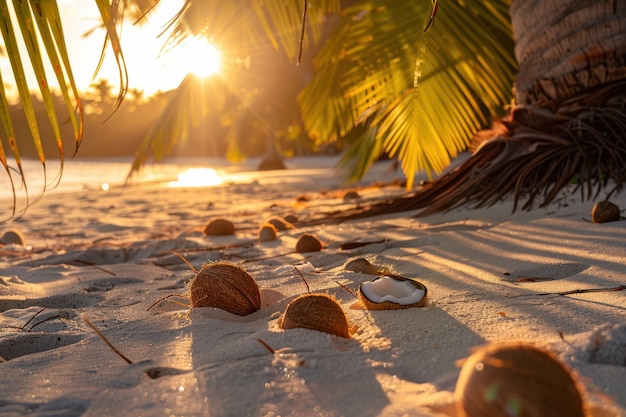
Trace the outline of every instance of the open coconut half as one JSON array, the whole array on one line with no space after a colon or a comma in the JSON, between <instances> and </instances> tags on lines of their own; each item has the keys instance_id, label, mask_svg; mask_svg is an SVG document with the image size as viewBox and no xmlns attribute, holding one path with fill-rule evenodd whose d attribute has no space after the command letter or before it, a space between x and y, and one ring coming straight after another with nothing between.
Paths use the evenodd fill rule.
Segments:
<instances>
[{"instance_id":1,"label":"open coconut half","mask_svg":"<svg viewBox=\"0 0 626 417\"><path fill-rule=\"evenodd\" d=\"M411 279L398 276L391 276L387 275L378 277L372 281L363 282L360 286L360 296L363 303L367 309L374 310L384 310L401 309L413 307L419 307L425 305L427 298L427 288L421 283Z\"/></svg>"}]
</instances>

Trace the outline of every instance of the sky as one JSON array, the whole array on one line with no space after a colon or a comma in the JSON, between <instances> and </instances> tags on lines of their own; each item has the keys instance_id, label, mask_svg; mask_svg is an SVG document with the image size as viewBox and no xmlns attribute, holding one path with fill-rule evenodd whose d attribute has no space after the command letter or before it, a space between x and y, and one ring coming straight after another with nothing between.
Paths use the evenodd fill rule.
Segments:
<instances>
[{"instance_id":1,"label":"sky","mask_svg":"<svg viewBox=\"0 0 626 417\"><path fill-rule=\"evenodd\" d=\"M182 6L184 0L161 0L160 5L150 17L147 25L134 26L130 20L123 23L121 42L129 73L129 88L143 90L145 97L176 88L190 69L187 50L161 56L161 50L168 36L159 36L168 22ZM82 36L89 30L97 26L101 20L94 0L57 0L61 16L72 68L79 90L86 90L93 81L93 76L100 56L105 30L97 30L87 37ZM113 53L108 51L102 68L94 80L107 79L111 85L118 86L118 72ZM3 58L0 66L5 84L10 82L12 72L7 58ZM50 83L54 77L50 74Z\"/></svg>"}]
</instances>

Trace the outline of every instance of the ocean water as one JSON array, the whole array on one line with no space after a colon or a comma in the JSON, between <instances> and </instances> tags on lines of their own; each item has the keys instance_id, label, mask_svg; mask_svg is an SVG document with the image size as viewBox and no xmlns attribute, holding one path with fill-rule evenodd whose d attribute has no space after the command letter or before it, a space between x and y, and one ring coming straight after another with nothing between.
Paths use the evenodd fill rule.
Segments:
<instances>
[{"instance_id":1,"label":"ocean water","mask_svg":"<svg viewBox=\"0 0 626 417\"><path fill-rule=\"evenodd\" d=\"M222 158L202 159L173 159L165 163L147 164L133 177L129 187L202 187L218 186L231 183L246 183L257 181L262 183L301 182L310 184L318 188L336 188L344 185L340 177L336 176L335 167L339 159L338 156L291 157L285 161L288 170L268 171L256 171L259 158L251 158L240 164L233 164ZM131 165L131 159L66 160L59 180L60 163L55 160L47 161L45 173L40 162L33 160L23 161L24 177L26 181L27 190L21 184L21 177L12 172L17 198L16 206L18 211L42 195L77 192L93 190L107 190L124 187ZM0 222L10 214L14 203L10 179L3 169L0 173ZM387 161L373 167L364 181L389 181L402 175L397 171L390 173L391 162Z\"/></svg>"}]
</instances>

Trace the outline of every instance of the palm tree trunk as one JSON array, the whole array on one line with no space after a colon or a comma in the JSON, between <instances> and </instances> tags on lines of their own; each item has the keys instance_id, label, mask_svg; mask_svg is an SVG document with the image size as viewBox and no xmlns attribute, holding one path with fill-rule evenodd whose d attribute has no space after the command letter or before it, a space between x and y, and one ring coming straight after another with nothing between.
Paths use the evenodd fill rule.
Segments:
<instances>
[{"instance_id":1,"label":"palm tree trunk","mask_svg":"<svg viewBox=\"0 0 626 417\"><path fill-rule=\"evenodd\" d=\"M519 72L515 81L515 103L502 121L486 132L480 132L477 136L488 139L478 145L474 154L460 166L436 180L423 186L411 195L348 212L332 213L311 222L339 221L411 210L421 210L417 216L449 210L466 205L476 208L492 205L509 195L514 195L513 212L521 199L526 199L522 209L533 209L536 198L542 199L541 206L546 206L575 178L583 197L595 198L611 179L616 191L626 182L626 31L626 0L512 0L510 9L516 43L515 54L519 64Z\"/></svg>"},{"instance_id":2,"label":"palm tree trunk","mask_svg":"<svg viewBox=\"0 0 626 417\"><path fill-rule=\"evenodd\" d=\"M516 44L515 53L519 66L519 71L515 81L516 99L517 104L546 108L554 110L562 103L574 96L583 94L595 88L626 78L626 3L622 0L513 0L510 9Z\"/></svg>"}]
</instances>

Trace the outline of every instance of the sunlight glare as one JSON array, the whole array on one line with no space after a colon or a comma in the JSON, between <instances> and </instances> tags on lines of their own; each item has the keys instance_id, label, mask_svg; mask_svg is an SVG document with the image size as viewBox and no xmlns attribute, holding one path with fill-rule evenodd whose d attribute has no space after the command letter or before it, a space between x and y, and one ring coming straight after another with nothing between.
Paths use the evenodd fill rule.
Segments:
<instances>
[{"instance_id":1,"label":"sunlight glare","mask_svg":"<svg viewBox=\"0 0 626 417\"><path fill-rule=\"evenodd\" d=\"M221 54L218 48L202 37L194 37L189 40L177 54L177 58L182 66L186 67L189 71L200 77L207 77L219 72L221 65Z\"/></svg>"},{"instance_id":2,"label":"sunlight glare","mask_svg":"<svg viewBox=\"0 0 626 417\"><path fill-rule=\"evenodd\" d=\"M206 168L189 168L187 171L179 173L177 181L173 181L169 183L169 187L199 187L220 185L223 181L222 179L214 169Z\"/></svg>"}]
</instances>

